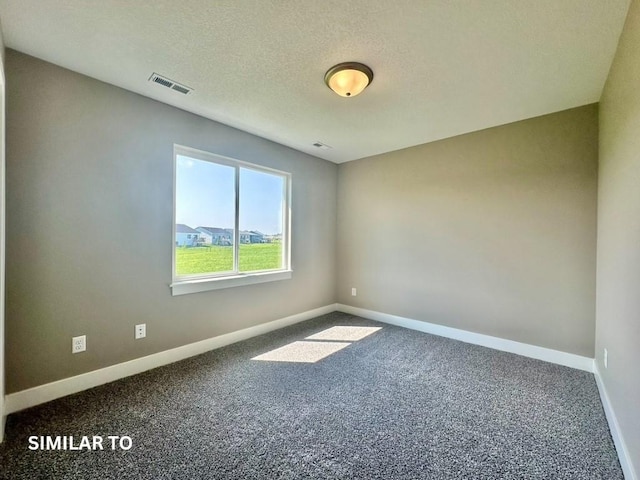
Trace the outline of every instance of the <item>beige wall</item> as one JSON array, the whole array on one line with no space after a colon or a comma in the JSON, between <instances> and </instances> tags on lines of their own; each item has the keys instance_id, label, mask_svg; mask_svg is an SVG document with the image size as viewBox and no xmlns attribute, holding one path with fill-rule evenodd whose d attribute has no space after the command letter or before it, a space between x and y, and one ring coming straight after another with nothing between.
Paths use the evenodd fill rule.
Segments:
<instances>
[{"instance_id":1,"label":"beige wall","mask_svg":"<svg viewBox=\"0 0 640 480\"><path fill-rule=\"evenodd\" d=\"M591 357L594 351L596 203L597 163L597 105L591 105L340 165L338 188L338 301L345 304ZM357 297L351 297L351 287L357 287Z\"/></svg>"},{"instance_id":2,"label":"beige wall","mask_svg":"<svg viewBox=\"0 0 640 480\"><path fill-rule=\"evenodd\" d=\"M5 328L5 307L4 303L5 295L5 77L4 60L5 52L3 38L2 29L0 26L0 442L3 442L5 422L4 407L5 385L5 367L4 352L5 338L4 334Z\"/></svg>"},{"instance_id":3,"label":"beige wall","mask_svg":"<svg viewBox=\"0 0 640 480\"><path fill-rule=\"evenodd\" d=\"M640 479L640 92L639 88L640 70L640 2L633 0L614 61L602 96L600 110L600 144L598 206L598 253L596 354L597 364L619 423L620 429L635 469L636 477ZM608 350L608 369L603 368L603 348Z\"/></svg>"},{"instance_id":4,"label":"beige wall","mask_svg":"<svg viewBox=\"0 0 640 480\"><path fill-rule=\"evenodd\" d=\"M337 166L13 51L7 51L8 94L7 251L7 389L9 393L334 303L336 200ZM293 245L292 250L293 280L174 297L170 294L172 233L172 144L176 143L291 172L293 176ZM71 355L71 336L87 334L88 352ZM133 325L147 323L147 339L133 342Z\"/></svg>"}]
</instances>

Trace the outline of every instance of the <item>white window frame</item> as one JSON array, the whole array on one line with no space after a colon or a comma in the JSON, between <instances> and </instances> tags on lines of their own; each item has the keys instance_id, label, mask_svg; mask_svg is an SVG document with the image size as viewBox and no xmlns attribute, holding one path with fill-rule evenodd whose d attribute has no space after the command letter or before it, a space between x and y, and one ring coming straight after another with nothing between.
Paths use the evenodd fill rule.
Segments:
<instances>
[{"instance_id":1,"label":"white window frame","mask_svg":"<svg viewBox=\"0 0 640 480\"><path fill-rule=\"evenodd\" d=\"M174 144L173 161L173 211L172 234L172 282L170 286L174 296L246 285L289 279L292 277L291 260L291 193L292 179L290 173L185 146ZM234 255L233 264L233 271L227 272L188 275L184 276L176 276L176 249L175 245L176 231L176 202L177 160L178 155L235 168L235 218L233 242ZM282 217L283 221L282 244L282 269L245 272L238 271L239 267L240 230L239 228L240 168L278 175L284 178L283 187L283 208Z\"/></svg>"}]
</instances>

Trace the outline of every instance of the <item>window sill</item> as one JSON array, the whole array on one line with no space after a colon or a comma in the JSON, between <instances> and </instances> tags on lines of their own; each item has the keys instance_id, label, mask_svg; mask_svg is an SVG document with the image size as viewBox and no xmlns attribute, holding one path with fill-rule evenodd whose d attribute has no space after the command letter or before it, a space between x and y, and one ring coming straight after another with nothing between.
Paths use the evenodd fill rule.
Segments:
<instances>
[{"instance_id":1,"label":"window sill","mask_svg":"<svg viewBox=\"0 0 640 480\"><path fill-rule=\"evenodd\" d=\"M281 270L279 271L242 274L228 277L213 278L209 278L174 282L170 285L173 296L188 294L221 289L262 283L289 279L292 278L292 270Z\"/></svg>"}]
</instances>

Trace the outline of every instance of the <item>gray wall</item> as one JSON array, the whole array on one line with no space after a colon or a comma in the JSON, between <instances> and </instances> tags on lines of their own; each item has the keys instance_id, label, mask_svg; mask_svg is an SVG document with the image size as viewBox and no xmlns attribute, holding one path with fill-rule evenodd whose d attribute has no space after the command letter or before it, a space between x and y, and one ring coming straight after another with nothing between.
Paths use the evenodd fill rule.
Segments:
<instances>
[{"instance_id":1,"label":"gray wall","mask_svg":"<svg viewBox=\"0 0 640 480\"><path fill-rule=\"evenodd\" d=\"M7 164L7 389L9 393L334 303L337 166L13 51L7 51L8 98ZM292 250L293 280L174 297L170 294L172 233L172 162L173 142L291 172L293 176ZM88 352L71 355L71 336L87 334ZM147 323L147 339L133 342L133 324Z\"/></svg>"},{"instance_id":2,"label":"gray wall","mask_svg":"<svg viewBox=\"0 0 640 480\"><path fill-rule=\"evenodd\" d=\"M340 165L338 188L338 302L350 305L592 357L594 352L596 213L598 113L596 104ZM359 289L357 297L351 297L351 286Z\"/></svg>"},{"instance_id":3,"label":"gray wall","mask_svg":"<svg viewBox=\"0 0 640 480\"><path fill-rule=\"evenodd\" d=\"M633 0L602 98L600 108L600 142L598 208L598 250L596 356L598 368L614 409L635 468L636 476L640 475L640 133L640 93L638 89L640 76L640 2ZM603 348L608 350L608 369L603 366Z\"/></svg>"}]
</instances>

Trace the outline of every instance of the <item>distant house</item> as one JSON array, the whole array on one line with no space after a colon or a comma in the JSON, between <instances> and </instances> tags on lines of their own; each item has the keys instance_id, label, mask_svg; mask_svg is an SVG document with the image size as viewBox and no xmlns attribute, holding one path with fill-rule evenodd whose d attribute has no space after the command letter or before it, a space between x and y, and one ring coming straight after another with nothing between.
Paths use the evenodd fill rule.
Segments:
<instances>
[{"instance_id":1,"label":"distant house","mask_svg":"<svg viewBox=\"0 0 640 480\"><path fill-rule=\"evenodd\" d=\"M258 231L250 231L250 243L265 243L265 235L262 233Z\"/></svg>"},{"instance_id":2,"label":"distant house","mask_svg":"<svg viewBox=\"0 0 640 480\"><path fill-rule=\"evenodd\" d=\"M264 242L267 243L281 243L282 239L282 234L276 234L272 235L265 235L264 238Z\"/></svg>"},{"instance_id":3,"label":"distant house","mask_svg":"<svg viewBox=\"0 0 640 480\"><path fill-rule=\"evenodd\" d=\"M175 241L177 246L196 246L201 243L200 238L200 232L184 224L176 224L176 237Z\"/></svg>"},{"instance_id":4,"label":"distant house","mask_svg":"<svg viewBox=\"0 0 640 480\"><path fill-rule=\"evenodd\" d=\"M179 246L188 245L196 246L196 244L228 246L232 246L234 239L234 229L228 228L213 227L207 226L198 226L195 230L185 225L177 225L177 236L176 241ZM239 243L243 244L266 243L268 242L265 235L258 231L251 231L241 230L239 237ZM195 243L182 243L193 239L193 233L197 234ZM186 234L181 237L178 236L178 232L183 232ZM191 237L187 238L188 235L192 235Z\"/></svg>"},{"instance_id":5,"label":"distant house","mask_svg":"<svg viewBox=\"0 0 640 480\"><path fill-rule=\"evenodd\" d=\"M217 227L207 227L199 226L196 230L204 235L206 235L209 240L208 243L214 245L229 246L233 245L233 229L225 229Z\"/></svg>"},{"instance_id":6,"label":"distant house","mask_svg":"<svg viewBox=\"0 0 640 480\"><path fill-rule=\"evenodd\" d=\"M211 245L213 242L213 236L205 231L201 231L199 227L195 229L199 232L199 237L201 245Z\"/></svg>"},{"instance_id":7,"label":"distant house","mask_svg":"<svg viewBox=\"0 0 640 480\"><path fill-rule=\"evenodd\" d=\"M264 236L265 235L258 231L240 231L240 244L261 243L265 243Z\"/></svg>"}]
</instances>

